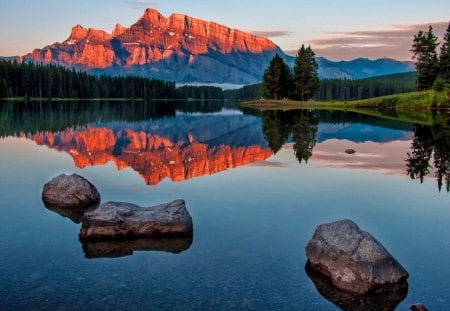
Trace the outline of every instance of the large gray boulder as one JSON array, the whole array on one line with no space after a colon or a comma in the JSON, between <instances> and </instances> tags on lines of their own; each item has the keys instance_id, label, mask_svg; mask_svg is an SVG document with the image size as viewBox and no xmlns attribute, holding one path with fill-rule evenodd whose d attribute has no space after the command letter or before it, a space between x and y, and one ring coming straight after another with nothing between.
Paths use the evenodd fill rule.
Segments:
<instances>
[{"instance_id":1,"label":"large gray boulder","mask_svg":"<svg viewBox=\"0 0 450 311\"><path fill-rule=\"evenodd\" d=\"M408 273L386 249L372 236L368 233L360 229L355 223L350 220L342 220L319 226L306 247L306 255L312 269L328 277L333 284L338 288L342 290L357 294L365 294L381 287L404 283L408 277Z\"/></svg>"},{"instance_id":2,"label":"large gray boulder","mask_svg":"<svg viewBox=\"0 0 450 311\"><path fill-rule=\"evenodd\" d=\"M86 179L76 174L69 175L61 174L44 185L42 196L43 202L47 207L68 208L80 209L93 207L100 202L100 195L95 186Z\"/></svg>"},{"instance_id":3,"label":"large gray boulder","mask_svg":"<svg viewBox=\"0 0 450 311\"><path fill-rule=\"evenodd\" d=\"M96 210L85 214L83 218L81 230L79 236L82 241L142 238L165 237L191 237L193 233L192 219L187 209L186 209L184 200L177 200L170 203L149 207L141 207L134 204L119 202L108 202L103 204Z\"/></svg>"}]
</instances>

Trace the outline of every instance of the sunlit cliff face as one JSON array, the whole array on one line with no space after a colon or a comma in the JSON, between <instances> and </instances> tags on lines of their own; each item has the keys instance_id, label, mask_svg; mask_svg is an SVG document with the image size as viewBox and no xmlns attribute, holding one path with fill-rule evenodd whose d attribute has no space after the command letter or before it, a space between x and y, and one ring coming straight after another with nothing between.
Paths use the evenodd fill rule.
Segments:
<instances>
[{"instance_id":1,"label":"sunlit cliff face","mask_svg":"<svg viewBox=\"0 0 450 311\"><path fill-rule=\"evenodd\" d=\"M222 144L211 146L205 143L197 142L192 135L188 135L186 141L175 142L161 136L129 129L123 129L116 132L106 127L88 127L78 130L70 129L60 132L41 132L27 137L41 145L45 145L53 149L71 154L75 164L79 168L90 166L102 165L113 161L119 170L129 167L139 173L148 185L155 185L167 177L176 182L200 176L214 174L232 168L264 160L272 155L272 150L257 145L247 146L233 146Z\"/></svg>"},{"instance_id":2,"label":"sunlit cliff face","mask_svg":"<svg viewBox=\"0 0 450 311\"><path fill-rule=\"evenodd\" d=\"M56 43L41 49L36 49L30 54L25 56L37 62L49 63L53 62L65 65L76 65L91 68L107 68L114 65L128 67L153 63L169 58L174 55L187 57L188 62L192 63L198 55L205 54L210 52L223 54L232 53L247 53L258 54L268 51L274 51L279 48L270 40L234 29L212 22L202 20L179 14L174 14L167 18L154 9L147 9L137 22L128 28L122 26L118 23L111 33L96 29L83 27L79 25L74 26L68 39L61 43Z\"/></svg>"}]
</instances>

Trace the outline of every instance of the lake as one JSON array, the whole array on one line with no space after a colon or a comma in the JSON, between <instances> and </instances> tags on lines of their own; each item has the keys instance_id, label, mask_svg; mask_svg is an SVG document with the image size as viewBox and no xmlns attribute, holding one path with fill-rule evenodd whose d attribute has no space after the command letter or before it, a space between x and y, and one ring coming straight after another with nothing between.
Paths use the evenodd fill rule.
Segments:
<instances>
[{"instance_id":1,"label":"lake","mask_svg":"<svg viewBox=\"0 0 450 311\"><path fill-rule=\"evenodd\" d=\"M0 108L0 297L3 310L337 310L336 304L319 293L320 287L305 272L305 247L318 224L349 218L377 238L410 273L408 295L395 303L398 310L408 310L412 303L424 303L432 310L447 310L450 303L450 213L449 176L450 133L448 122L423 125L349 112L300 110L296 111L263 111L240 109L234 105L215 102L189 103L93 102L40 103L3 102ZM106 243L100 246L82 245L78 239L80 216L46 209L41 200L42 185L60 173L77 173L89 179L101 193L102 201L123 201L148 206L183 198L193 219L194 235L192 242L146 241L140 243ZM355 149L354 155L346 153L346 149Z\"/></svg>"}]
</instances>

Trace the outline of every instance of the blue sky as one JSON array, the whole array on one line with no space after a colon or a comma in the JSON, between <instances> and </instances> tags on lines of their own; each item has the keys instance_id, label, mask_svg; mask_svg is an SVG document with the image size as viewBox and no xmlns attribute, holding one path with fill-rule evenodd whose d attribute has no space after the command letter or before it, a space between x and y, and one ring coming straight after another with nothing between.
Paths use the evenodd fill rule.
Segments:
<instances>
[{"instance_id":1,"label":"blue sky","mask_svg":"<svg viewBox=\"0 0 450 311\"><path fill-rule=\"evenodd\" d=\"M450 18L450 0L408 1L380 0L367 2L350 0L337 1L287 0L272 1L264 0L217 1L207 0L176 0L166 1L150 0L75 0L0 0L0 55L23 55L35 48L40 48L51 43L64 41L68 36L73 25L80 24L85 27L101 28L111 32L116 22L128 27L135 22L147 7L155 8L166 16L176 12L220 23L230 27L266 35L284 50L293 53L302 43L311 44L317 54L333 59L351 59L359 56L373 58L385 56L400 59L408 59L412 35L420 28L425 29L430 22L435 26L439 36L443 33Z\"/></svg>"}]
</instances>

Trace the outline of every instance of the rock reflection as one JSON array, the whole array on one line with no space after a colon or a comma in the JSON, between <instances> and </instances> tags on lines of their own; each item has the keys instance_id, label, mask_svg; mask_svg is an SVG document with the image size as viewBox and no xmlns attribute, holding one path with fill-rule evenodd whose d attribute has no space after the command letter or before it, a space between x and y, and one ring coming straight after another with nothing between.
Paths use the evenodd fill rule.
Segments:
<instances>
[{"instance_id":1,"label":"rock reflection","mask_svg":"<svg viewBox=\"0 0 450 311\"><path fill-rule=\"evenodd\" d=\"M101 258L113 258L129 256L133 255L134 251L159 251L177 254L189 249L193 240L192 238L161 238L157 239L141 239L131 240L109 241L82 242L82 246L85 257L90 259Z\"/></svg>"},{"instance_id":2,"label":"rock reflection","mask_svg":"<svg viewBox=\"0 0 450 311\"><path fill-rule=\"evenodd\" d=\"M95 210L98 207L98 203L97 205L93 205L87 208L65 208L57 206L54 206L47 204L44 203L44 206L49 210L58 214L63 217L71 219L74 223L79 224L80 224L82 220L85 213Z\"/></svg>"},{"instance_id":3,"label":"rock reflection","mask_svg":"<svg viewBox=\"0 0 450 311\"><path fill-rule=\"evenodd\" d=\"M406 298L408 291L408 285L406 282L402 284L394 286L384 287L372 293L363 295L355 295L336 288L329 279L313 270L308 262L306 265L305 269L308 276L313 282L316 288L321 295L341 309L347 311L389 311L393 310Z\"/></svg>"}]
</instances>

